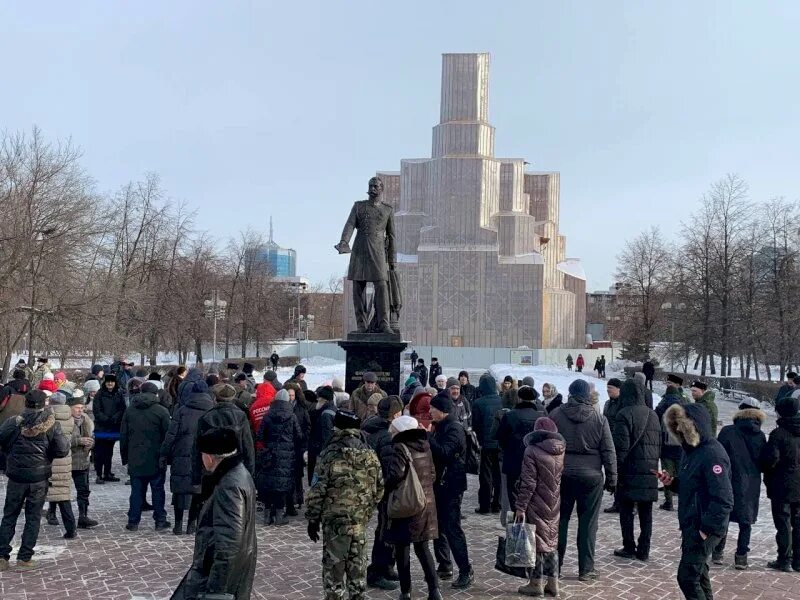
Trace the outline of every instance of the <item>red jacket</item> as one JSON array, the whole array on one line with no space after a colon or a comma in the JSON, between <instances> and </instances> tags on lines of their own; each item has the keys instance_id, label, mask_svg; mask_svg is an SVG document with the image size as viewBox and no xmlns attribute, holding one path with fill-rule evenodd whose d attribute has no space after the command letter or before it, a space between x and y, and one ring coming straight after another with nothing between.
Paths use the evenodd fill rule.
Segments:
<instances>
[{"instance_id":1,"label":"red jacket","mask_svg":"<svg viewBox=\"0 0 800 600\"><path fill-rule=\"evenodd\" d=\"M576 361L576 366L582 368L585 364L584 358L581 356L579 356Z\"/></svg>"},{"instance_id":2,"label":"red jacket","mask_svg":"<svg viewBox=\"0 0 800 600\"><path fill-rule=\"evenodd\" d=\"M268 382L263 382L256 387L256 399L251 405L249 409L249 417L251 424L254 440L256 437L264 416L269 411L269 406L276 394L274 387ZM256 448L261 450L262 446L260 440L256 440Z\"/></svg>"}]
</instances>

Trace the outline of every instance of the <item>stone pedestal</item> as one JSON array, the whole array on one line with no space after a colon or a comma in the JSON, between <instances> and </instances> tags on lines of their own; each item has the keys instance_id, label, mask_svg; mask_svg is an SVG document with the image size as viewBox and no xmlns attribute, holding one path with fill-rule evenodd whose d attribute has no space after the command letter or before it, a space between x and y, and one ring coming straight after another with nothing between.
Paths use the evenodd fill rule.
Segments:
<instances>
[{"instance_id":1,"label":"stone pedestal","mask_svg":"<svg viewBox=\"0 0 800 600\"><path fill-rule=\"evenodd\" d=\"M346 368L345 391L351 394L363 383L363 375L367 372L374 372L377 377L379 386L389 395L399 395L402 383L400 379L401 375L401 360L402 352L407 346L399 334L359 334L351 333L346 340L339 341L338 345L346 351Z\"/></svg>"}]
</instances>

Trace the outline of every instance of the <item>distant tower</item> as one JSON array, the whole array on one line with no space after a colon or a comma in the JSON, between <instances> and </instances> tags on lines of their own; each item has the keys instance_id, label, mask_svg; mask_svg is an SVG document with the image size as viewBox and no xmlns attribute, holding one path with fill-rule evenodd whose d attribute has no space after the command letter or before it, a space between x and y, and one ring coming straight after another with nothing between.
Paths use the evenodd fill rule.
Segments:
<instances>
[{"instance_id":1,"label":"distant tower","mask_svg":"<svg viewBox=\"0 0 800 600\"><path fill-rule=\"evenodd\" d=\"M269 231L269 240L259 253L258 259L275 277L296 277L296 269L297 255L294 249L281 248L274 240L274 229L272 216L270 216Z\"/></svg>"}]
</instances>

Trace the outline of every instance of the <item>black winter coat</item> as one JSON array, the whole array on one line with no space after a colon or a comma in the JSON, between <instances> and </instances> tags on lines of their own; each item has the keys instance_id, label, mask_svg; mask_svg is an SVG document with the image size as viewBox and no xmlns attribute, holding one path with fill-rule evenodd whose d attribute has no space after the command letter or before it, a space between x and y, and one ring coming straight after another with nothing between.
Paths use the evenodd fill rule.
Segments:
<instances>
[{"instance_id":1,"label":"black winter coat","mask_svg":"<svg viewBox=\"0 0 800 600\"><path fill-rule=\"evenodd\" d=\"M51 465L54 458L66 458L70 454L71 440L62 433L61 427L50 410L35 410L26 408L19 416L7 419L0 427L0 447L6 455L6 474L10 480L20 483L36 483L45 481L51 477L52 472Z\"/></svg>"},{"instance_id":2,"label":"black winter coat","mask_svg":"<svg viewBox=\"0 0 800 600\"><path fill-rule=\"evenodd\" d=\"M430 446L434 461L436 473L436 493L442 493L449 497L463 493L467 488L467 483L465 463L466 451L466 434L462 425L457 421L453 415L448 415L445 419L435 424L435 430L429 438Z\"/></svg>"},{"instance_id":3,"label":"black winter coat","mask_svg":"<svg viewBox=\"0 0 800 600\"><path fill-rule=\"evenodd\" d=\"M741 524L754 524L757 520L761 488L760 456L766 445L766 438L761 428L767 416L759 409L749 408L738 411L733 417L733 424L723 427L718 436L718 440L726 450L731 463L731 479L734 498L734 506L729 520Z\"/></svg>"},{"instance_id":4,"label":"black winter coat","mask_svg":"<svg viewBox=\"0 0 800 600\"><path fill-rule=\"evenodd\" d=\"M647 380L652 380L655 374L655 367L653 363L647 360L643 365L642 370Z\"/></svg>"},{"instance_id":5,"label":"black winter coat","mask_svg":"<svg viewBox=\"0 0 800 600\"><path fill-rule=\"evenodd\" d=\"M480 397L480 393L476 387L470 383L468 383L461 386L461 393L464 397L470 404L474 406L474 402Z\"/></svg>"},{"instance_id":6,"label":"black winter coat","mask_svg":"<svg viewBox=\"0 0 800 600\"><path fill-rule=\"evenodd\" d=\"M563 398L562 394L558 393L546 406L546 412L548 415L554 410L559 407L563 405Z\"/></svg>"},{"instance_id":7,"label":"black winter coat","mask_svg":"<svg viewBox=\"0 0 800 600\"><path fill-rule=\"evenodd\" d=\"M621 397L617 397L616 399L609 398L605 403L603 407L603 415L608 421L613 430L613 425L615 421L616 416L621 408Z\"/></svg>"},{"instance_id":8,"label":"black winter coat","mask_svg":"<svg viewBox=\"0 0 800 600\"><path fill-rule=\"evenodd\" d=\"M307 450L309 440L311 432L311 421L309 413L303 401L296 401L292 403L292 407L293 413L296 418L302 434L301 446L297 449L299 454L301 454Z\"/></svg>"},{"instance_id":9,"label":"black winter coat","mask_svg":"<svg viewBox=\"0 0 800 600\"><path fill-rule=\"evenodd\" d=\"M160 405L157 396L151 393L140 393L132 397L131 405L124 413L120 434L120 452L122 459L122 464L128 466L128 475L139 477L147 477L156 475L159 471L159 460L161 449L170 425L170 417L168 411Z\"/></svg>"},{"instance_id":10,"label":"black winter coat","mask_svg":"<svg viewBox=\"0 0 800 600\"><path fill-rule=\"evenodd\" d=\"M385 497L398 486L405 476L406 471L409 467L408 457L399 446L403 445L409 450L417 476L425 492L426 500L425 509L419 514L405 519L392 519L382 539L389 544L409 544L434 540L439 537L434 489L435 469L427 432L421 428L398 433L390 446L391 451L385 488Z\"/></svg>"},{"instance_id":11,"label":"black winter coat","mask_svg":"<svg viewBox=\"0 0 800 600\"><path fill-rule=\"evenodd\" d=\"M172 600L188 600L198 598L202 593L231 594L237 600L247 600L251 598L257 555L256 526L256 494L252 477L242 463L242 456L236 455L223 461L204 483L204 496L207 490L213 490L199 515L192 565L172 596Z\"/></svg>"},{"instance_id":12,"label":"black winter coat","mask_svg":"<svg viewBox=\"0 0 800 600\"><path fill-rule=\"evenodd\" d=\"M442 374L442 367L438 362L434 364L431 364L429 372L428 380L430 387L436 387L435 378Z\"/></svg>"},{"instance_id":13,"label":"black winter coat","mask_svg":"<svg viewBox=\"0 0 800 600\"><path fill-rule=\"evenodd\" d=\"M418 376L421 385L425 386L428 380L428 370L426 366L422 365L417 365L413 370Z\"/></svg>"},{"instance_id":14,"label":"black winter coat","mask_svg":"<svg viewBox=\"0 0 800 600\"><path fill-rule=\"evenodd\" d=\"M259 462L257 480L257 488L260 496L265 497L269 493L291 493L295 487L296 461L298 457L298 451L304 439L302 433L289 401L273 399L268 411L262 420L257 438L262 442L264 450L259 453Z\"/></svg>"},{"instance_id":15,"label":"black winter coat","mask_svg":"<svg viewBox=\"0 0 800 600\"><path fill-rule=\"evenodd\" d=\"M545 412L539 411L533 402L523 401L518 403L515 407L505 414L501 421L496 435L499 446L503 452L502 471L505 475L519 476L521 471L523 458L525 450L524 439L526 435L534 430L535 423L538 418L546 416Z\"/></svg>"},{"instance_id":16,"label":"black winter coat","mask_svg":"<svg viewBox=\"0 0 800 600\"><path fill-rule=\"evenodd\" d=\"M175 409L172 420L161 448L161 455L170 466L170 489L173 494L195 494L200 493L200 487L192 485L192 453L200 418L215 405L210 394L196 393L190 395L187 401Z\"/></svg>"},{"instance_id":17,"label":"black winter coat","mask_svg":"<svg viewBox=\"0 0 800 600\"><path fill-rule=\"evenodd\" d=\"M212 428L229 428L236 431L239 444L238 450L243 459L243 464L251 475L255 472L255 449L251 427L247 415L232 402L218 401L216 405L202 416L198 422L198 428L197 433L198 437ZM192 476L194 485L200 485L203 471L201 454L196 443L193 448L193 463Z\"/></svg>"},{"instance_id":18,"label":"black winter coat","mask_svg":"<svg viewBox=\"0 0 800 600\"><path fill-rule=\"evenodd\" d=\"M309 441L308 450L309 454L313 456L319 456L333 433L333 423L336 412L336 408L333 402L328 402L320 408L316 410L315 415L312 419L311 437Z\"/></svg>"},{"instance_id":19,"label":"black winter coat","mask_svg":"<svg viewBox=\"0 0 800 600\"><path fill-rule=\"evenodd\" d=\"M622 497L635 502L653 502L658 500L658 478L651 472L658 469L661 447L661 426L655 412L646 406L644 396L629 379L623 385L618 408L612 428L612 435L617 456L618 470L617 490Z\"/></svg>"},{"instance_id":20,"label":"black winter coat","mask_svg":"<svg viewBox=\"0 0 800 600\"><path fill-rule=\"evenodd\" d=\"M603 472L605 470L605 482L616 486L617 476L617 466L616 455L608 421L596 411L594 406L587 401L582 401L570 396L568 402L548 415L556 424L559 432L566 440L566 449L564 477L576 479L588 485L604 485Z\"/></svg>"},{"instance_id":21,"label":"black winter coat","mask_svg":"<svg viewBox=\"0 0 800 600\"><path fill-rule=\"evenodd\" d=\"M126 409L124 397L119 387L119 383L110 393L103 383L100 389L95 396L92 403L93 417L96 433L119 433L121 426L123 415Z\"/></svg>"},{"instance_id":22,"label":"black winter coat","mask_svg":"<svg viewBox=\"0 0 800 600\"><path fill-rule=\"evenodd\" d=\"M762 467L764 471L768 498L783 503L789 503L800 502L800 414L793 417L782 417L777 420L778 427L771 432L767 443L762 453L761 459Z\"/></svg>"},{"instance_id":23,"label":"black winter coat","mask_svg":"<svg viewBox=\"0 0 800 600\"><path fill-rule=\"evenodd\" d=\"M724 448L711 434L711 418L706 408L696 404L681 405L675 404L667 410L664 420L672 434L682 441L684 453L678 474L670 487L679 493L679 506L678 513L680 529L686 535L696 536L700 530L707 535L726 536L730 513L734 505L731 483L731 470L729 458Z\"/></svg>"},{"instance_id":24,"label":"black winter coat","mask_svg":"<svg viewBox=\"0 0 800 600\"><path fill-rule=\"evenodd\" d=\"M668 429L663 419L667 409L676 404L687 406L688 402L680 388L669 388L655 409L656 414L662 426L662 435L661 458L676 461L680 461L683 451L680 444L668 435Z\"/></svg>"},{"instance_id":25,"label":"black winter coat","mask_svg":"<svg viewBox=\"0 0 800 600\"><path fill-rule=\"evenodd\" d=\"M384 481L388 476L389 464L394 452L391 435L389 431L390 422L386 419L378 415L373 415L363 422L361 428L367 437L367 441L370 446L376 453L381 464Z\"/></svg>"},{"instance_id":26,"label":"black winter coat","mask_svg":"<svg viewBox=\"0 0 800 600\"><path fill-rule=\"evenodd\" d=\"M498 440L492 434L493 425L495 414L502 409L502 401L496 390L496 381L490 374L486 373L480 377L479 386L480 397L472 407L472 427L482 448L489 449L498 449Z\"/></svg>"}]
</instances>

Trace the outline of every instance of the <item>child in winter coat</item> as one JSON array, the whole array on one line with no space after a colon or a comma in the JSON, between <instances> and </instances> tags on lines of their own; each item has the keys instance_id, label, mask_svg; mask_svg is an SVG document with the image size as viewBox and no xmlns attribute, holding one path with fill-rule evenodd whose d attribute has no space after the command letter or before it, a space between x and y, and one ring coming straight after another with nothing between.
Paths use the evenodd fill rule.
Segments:
<instances>
[{"instance_id":1,"label":"child in winter coat","mask_svg":"<svg viewBox=\"0 0 800 600\"><path fill-rule=\"evenodd\" d=\"M535 422L534 431L524 437L525 450L515 507L517 519L526 518L528 522L535 524L536 534L536 564L530 575L529 583L518 588L521 595L558 597L558 562L557 551L561 497L560 489L566 448L566 442L558 432L556 423L548 417L540 417Z\"/></svg>"}]
</instances>

